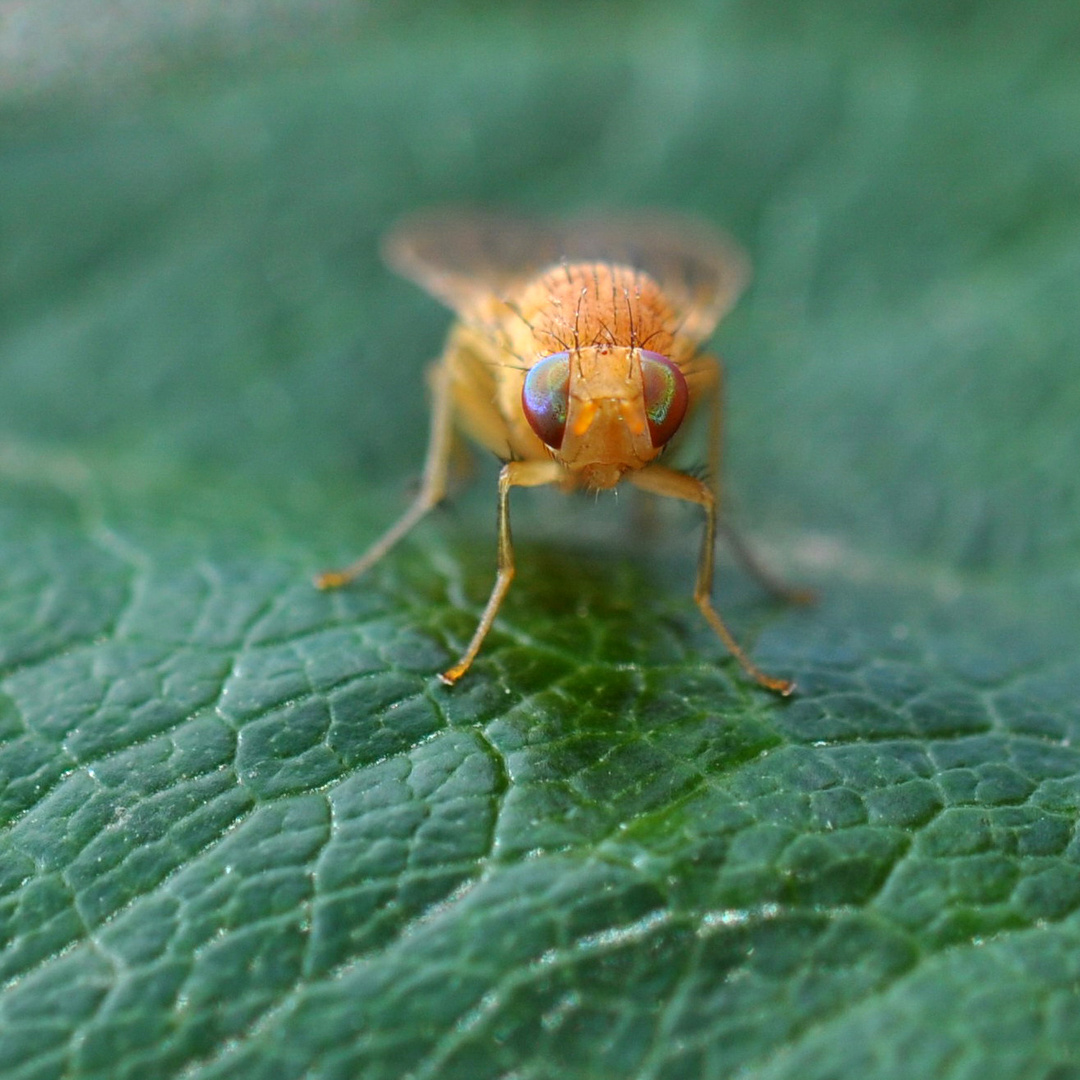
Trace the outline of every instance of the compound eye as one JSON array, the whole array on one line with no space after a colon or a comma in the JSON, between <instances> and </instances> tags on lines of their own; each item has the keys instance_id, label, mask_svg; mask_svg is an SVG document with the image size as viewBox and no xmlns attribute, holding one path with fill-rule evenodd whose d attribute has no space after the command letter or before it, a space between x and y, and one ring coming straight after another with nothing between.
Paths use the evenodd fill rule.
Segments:
<instances>
[{"instance_id":1,"label":"compound eye","mask_svg":"<svg viewBox=\"0 0 1080 1080\"><path fill-rule=\"evenodd\" d=\"M678 367L664 356L643 349L640 354L645 409L652 445L657 448L663 446L675 435L685 415L688 404L688 389L684 376Z\"/></svg>"},{"instance_id":2,"label":"compound eye","mask_svg":"<svg viewBox=\"0 0 1080 1080\"><path fill-rule=\"evenodd\" d=\"M526 419L536 434L546 445L555 450L560 448L564 438L567 419L569 394L570 356L568 352L560 352L546 357L534 365L527 373L522 392L522 406Z\"/></svg>"}]
</instances>

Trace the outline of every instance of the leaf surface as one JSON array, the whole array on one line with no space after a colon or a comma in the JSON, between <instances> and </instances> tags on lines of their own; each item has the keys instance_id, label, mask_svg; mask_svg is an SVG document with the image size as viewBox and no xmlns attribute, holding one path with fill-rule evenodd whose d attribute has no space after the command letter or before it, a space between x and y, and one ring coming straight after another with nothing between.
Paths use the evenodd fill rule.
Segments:
<instances>
[{"instance_id":1,"label":"leaf surface","mask_svg":"<svg viewBox=\"0 0 1080 1080\"><path fill-rule=\"evenodd\" d=\"M551 15L523 2L424 13L283 4L244 10L252 51L236 53L233 22L193 4L186 24L140 14L116 41L75 21L58 38L87 63L54 71L32 52L53 8L41 4L1 85L0 288L0 1074L14 1078L600 1078L1068 1078L1080 1067L1079 624L1080 338L1080 99L1074 7L903 3L583 5ZM378 236L406 211L447 201L550 211L660 204L727 227L754 256L756 282L715 338L729 368L728 477L733 513L779 570L821 591L809 610L775 605L725 559L717 594L727 618L766 670L798 679L800 694L784 703L750 686L698 618L689 595L698 522L668 507L646 528L637 505L522 491L514 505L520 575L474 671L451 691L432 677L468 640L494 573L493 464L481 461L453 500L352 589L321 595L311 575L355 556L406 504L426 439L423 362L438 351L447 316L377 263Z\"/></svg>"}]
</instances>

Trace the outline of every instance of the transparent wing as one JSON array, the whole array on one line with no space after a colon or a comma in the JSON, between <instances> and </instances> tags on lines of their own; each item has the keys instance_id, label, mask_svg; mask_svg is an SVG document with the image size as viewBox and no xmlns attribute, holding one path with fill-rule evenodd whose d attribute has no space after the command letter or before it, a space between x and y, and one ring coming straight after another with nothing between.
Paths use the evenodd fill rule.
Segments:
<instances>
[{"instance_id":1,"label":"transparent wing","mask_svg":"<svg viewBox=\"0 0 1080 1080\"><path fill-rule=\"evenodd\" d=\"M705 223L656 212L615 217L545 222L476 212L432 211L406 219L386 236L383 256L392 268L423 287L466 320L483 324L492 320L499 301L513 296L526 283L551 266L577 262L603 262L631 266L650 275L659 285L681 321L680 332L698 342L706 338L735 301L749 278L748 261L735 243Z\"/></svg>"}]
</instances>

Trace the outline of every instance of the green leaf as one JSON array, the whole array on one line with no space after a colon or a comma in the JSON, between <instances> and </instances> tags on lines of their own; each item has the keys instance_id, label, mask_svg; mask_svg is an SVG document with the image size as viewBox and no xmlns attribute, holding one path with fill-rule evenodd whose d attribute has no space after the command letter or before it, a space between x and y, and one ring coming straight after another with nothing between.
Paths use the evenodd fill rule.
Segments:
<instances>
[{"instance_id":1,"label":"green leaf","mask_svg":"<svg viewBox=\"0 0 1080 1080\"><path fill-rule=\"evenodd\" d=\"M0 23L0 118L0 1076L16 1078L752 1078L1067 1078L1080 1071L1080 630L1080 365L1080 84L1076 6L895 2L445 5L435 12L281 3L183 6L187 15L39 4ZM772 565L821 591L815 608L783 608L723 560L720 607L763 668L798 679L800 693L784 702L752 687L699 619L689 595L698 522L664 507L649 534L632 503L517 492L514 509L520 575L473 672L451 691L433 677L469 639L494 574L493 463L352 589L320 594L313 573L358 554L405 506L425 449L424 362L438 351L448 315L378 264L377 237L408 209L450 201L564 211L590 206L671 205L728 227L754 256L756 283L716 338L729 368L728 480L734 513Z\"/></svg>"}]
</instances>

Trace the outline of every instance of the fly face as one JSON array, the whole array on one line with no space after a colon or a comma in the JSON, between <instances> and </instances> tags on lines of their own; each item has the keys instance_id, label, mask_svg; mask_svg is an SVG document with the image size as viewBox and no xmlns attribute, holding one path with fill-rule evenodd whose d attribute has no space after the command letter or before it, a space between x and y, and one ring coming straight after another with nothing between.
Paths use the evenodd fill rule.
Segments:
<instances>
[{"instance_id":1,"label":"fly face","mask_svg":"<svg viewBox=\"0 0 1080 1080\"><path fill-rule=\"evenodd\" d=\"M657 457L679 429L690 402L687 383L679 368L664 356L647 350L603 345L565 351L542 358L527 373L522 385L521 409L532 428L560 463L594 489L612 487L626 470L643 468Z\"/></svg>"}]
</instances>

